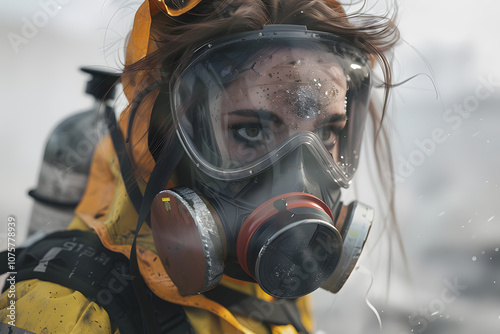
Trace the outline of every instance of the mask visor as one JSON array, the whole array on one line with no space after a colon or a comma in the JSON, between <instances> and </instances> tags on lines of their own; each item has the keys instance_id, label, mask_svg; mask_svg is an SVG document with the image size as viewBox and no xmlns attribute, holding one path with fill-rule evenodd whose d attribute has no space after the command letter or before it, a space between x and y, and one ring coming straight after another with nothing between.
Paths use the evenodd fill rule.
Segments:
<instances>
[{"instance_id":1,"label":"mask visor","mask_svg":"<svg viewBox=\"0 0 500 334\"><path fill-rule=\"evenodd\" d=\"M325 157L337 182L346 188L357 166L362 135L368 107L371 78L370 63L366 55L350 43L331 34L308 31L303 27L283 29L278 26L268 26L266 30L243 33L212 42L197 51L190 65L173 77L171 84L172 110L179 125L178 134L188 155L203 172L217 179L234 180L250 177L264 170L297 143L296 138L314 135L326 153Z\"/></svg>"}]
</instances>

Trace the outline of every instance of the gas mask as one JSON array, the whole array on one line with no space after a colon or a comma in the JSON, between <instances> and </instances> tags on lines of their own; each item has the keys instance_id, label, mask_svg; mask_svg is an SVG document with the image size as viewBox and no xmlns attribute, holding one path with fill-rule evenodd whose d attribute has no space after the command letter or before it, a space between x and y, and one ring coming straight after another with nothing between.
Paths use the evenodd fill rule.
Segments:
<instances>
[{"instance_id":1,"label":"gas mask","mask_svg":"<svg viewBox=\"0 0 500 334\"><path fill-rule=\"evenodd\" d=\"M224 274L239 279L257 282L266 293L279 298L296 298L322 287L335 293L339 290L353 269L363 247L373 219L373 209L357 202L345 207L340 200L341 188L347 188L357 167L361 139L368 108L371 80L370 62L367 55L348 42L331 34L311 31L302 26L271 25L262 30L233 35L208 43L197 50L188 66L178 70L172 77L170 89L171 109L186 156L177 168L180 187L160 192L152 202L151 223L155 244L164 267L181 294L190 295L204 292L216 286Z\"/></svg>"}]
</instances>

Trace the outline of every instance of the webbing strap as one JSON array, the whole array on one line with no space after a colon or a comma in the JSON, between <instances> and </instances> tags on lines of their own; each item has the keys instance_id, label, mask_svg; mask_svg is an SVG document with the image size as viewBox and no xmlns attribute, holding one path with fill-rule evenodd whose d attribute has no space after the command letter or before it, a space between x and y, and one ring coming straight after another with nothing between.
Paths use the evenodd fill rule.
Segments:
<instances>
[{"instance_id":1,"label":"webbing strap","mask_svg":"<svg viewBox=\"0 0 500 334\"><path fill-rule=\"evenodd\" d=\"M145 321L145 332L149 334L156 334L161 333L161 328L167 327L171 333L178 333L180 334L193 333L193 330L186 317L181 322L180 317L175 317L169 323L160 324L159 319L154 316L154 311L150 300L145 298L147 287L138 267L136 243L137 237L144 222L148 217L151 209L151 205L155 196L164 189L174 171L184 152L177 136L174 135L161 152L159 157L151 174L141 201L136 200L135 206L139 207L135 234L131 249L130 260L130 265L131 271L134 276L134 290L139 302L140 308ZM152 109L162 108L168 100L168 93L161 89L159 94ZM128 171L122 170L122 175Z\"/></svg>"},{"instance_id":2,"label":"webbing strap","mask_svg":"<svg viewBox=\"0 0 500 334\"><path fill-rule=\"evenodd\" d=\"M124 139L116 120L114 113L111 108L106 108L105 113L106 121L115 151L119 159L121 173L126 190L135 209L139 216L134 239L131 249L130 262L131 271L134 276L134 291L139 302L141 312L145 320L143 329L145 333L162 333L181 334L192 333L192 328L181 306L166 302L160 302L158 297L151 293L146 285L138 267L136 250L136 239L144 220L150 227L149 215L150 207L155 195L165 187L183 153L183 149L175 136L170 150L164 150L151 175L143 197L137 185L131 162L124 143ZM161 108L166 99L161 91L155 102L153 109ZM162 313L158 312L157 304L162 304Z\"/></svg>"},{"instance_id":3,"label":"webbing strap","mask_svg":"<svg viewBox=\"0 0 500 334\"><path fill-rule=\"evenodd\" d=\"M124 140L112 108L108 106L106 106L104 114L106 123L112 140L113 145L119 161L120 170L127 193L137 213L140 211L140 204L142 203L143 197L137 184L130 159L125 146ZM149 217L146 217L148 226L150 226Z\"/></svg>"},{"instance_id":4,"label":"webbing strap","mask_svg":"<svg viewBox=\"0 0 500 334\"><path fill-rule=\"evenodd\" d=\"M142 333L140 329L141 320L138 305L133 292L132 280L127 259L124 255L110 251L102 245L97 235L90 232L72 230L53 233L35 243L29 247L16 250L16 281L35 279L51 282L76 290L105 309L113 323L117 325L121 333L126 334ZM4 266L5 252L0 254L1 262L1 271L5 272L8 266Z\"/></svg>"},{"instance_id":5,"label":"webbing strap","mask_svg":"<svg viewBox=\"0 0 500 334\"><path fill-rule=\"evenodd\" d=\"M55 283L78 291L90 300L95 302L106 310L113 324L117 325L122 334L133 334L144 333L143 328L144 324L132 282L134 278L130 271L129 261L123 254L112 252L103 246L97 235L91 232L73 230L53 233L38 241L29 247L16 250L17 259L16 264L17 271L15 275L17 282L30 279L38 279ZM161 334L180 334L193 333L183 308L179 305L162 300L146 288L143 295L152 306L152 315L157 323ZM0 275L8 271L7 252L1 252L0 257ZM9 287L6 283L4 290Z\"/></svg>"}]
</instances>

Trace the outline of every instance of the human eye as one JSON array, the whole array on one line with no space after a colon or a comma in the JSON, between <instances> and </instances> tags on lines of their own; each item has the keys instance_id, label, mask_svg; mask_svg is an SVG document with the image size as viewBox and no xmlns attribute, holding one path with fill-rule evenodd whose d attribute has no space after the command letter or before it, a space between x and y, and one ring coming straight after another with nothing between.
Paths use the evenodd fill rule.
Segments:
<instances>
[{"instance_id":1,"label":"human eye","mask_svg":"<svg viewBox=\"0 0 500 334\"><path fill-rule=\"evenodd\" d=\"M323 143L323 144L328 151L332 150L338 141L338 134L342 129L343 128L333 124L328 124L323 126L322 126L315 130L315 132Z\"/></svg>"},{"instance_id":2,"label":"human eye","mask_svg":"<svg viewBox=\"0 0 500 334\"><path fill-rule=\"evenodd\" d=\"M343 130L347 123L348 117L343 113L335 113L328 117L324 122L320 123L314 132L316 133L328 151L331 151L338 142L340 132Z\"/></svg>"},{"instance_id":3,"label":"human eye","mask_svg":"<svg viewBox=\"0 0 500 334\"><path fill-rule=\"evenodd\" d=\"M231 131L232 129L234 139L245 144L249 146L256 146L263 145L268 142L270 137L268 129L264 127L261 123L253 122L247 122L245 123L241 123L235 124L231 126Z\"/></svg>"}]
</instances>

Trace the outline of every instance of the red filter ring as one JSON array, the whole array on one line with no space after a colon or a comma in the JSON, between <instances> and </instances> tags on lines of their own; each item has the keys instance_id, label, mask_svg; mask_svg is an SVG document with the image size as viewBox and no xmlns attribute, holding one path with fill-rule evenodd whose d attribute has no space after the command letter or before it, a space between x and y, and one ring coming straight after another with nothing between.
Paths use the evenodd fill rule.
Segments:
<instances>
[{"instance_id":1,"label":"red filter ring","mask_svg":"<svg viewBox=\"0 0 500 334\"><path fill-rule=\"evenodd\" d=\"M255 209L250 216L246 219L241 228L237 240L237 257L240 264L244 271L251 276L253 276L248 268L247 257L248 248L252 237L259 227L260 227L267 221L278 214L280 212L274 205L276 201L283 199L286 201L286 209L291 209L301 207L311 207L326 213L333 220L333 216L328 206L318 198L310 194L297 192L293 192L280 195L268 200Z\"/></svg>"}]
</instances>

